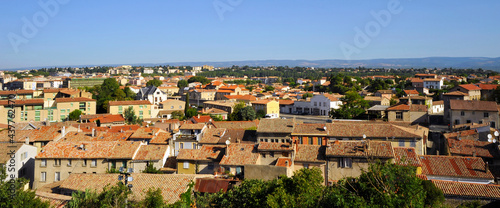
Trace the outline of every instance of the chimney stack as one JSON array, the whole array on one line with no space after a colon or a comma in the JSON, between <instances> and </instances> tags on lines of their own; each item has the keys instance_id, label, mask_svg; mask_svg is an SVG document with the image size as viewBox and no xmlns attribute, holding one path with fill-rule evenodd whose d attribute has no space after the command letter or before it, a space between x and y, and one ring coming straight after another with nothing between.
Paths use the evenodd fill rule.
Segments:
<instances>
[{"instance_id":1,"label":"chimney stack","mask_svg":"<svg viewBox=\"0 0 500 208\"><path fill-rule=\"evenodd\" d=\"M25 144L29 145L29 137L27 136L25 140Z\"/></svg>"},{"instance_id":2,"label":"chimney stack","mask_svg":"<svg viewBox=\"0 0 500 208\"><path fill-rule=\"evenodd\" d=\"M61 134L64 138L65 132L65 126L63 126L61 132Z\"/></svg>"},{"instance_id":3,"label":"chimney stack","mask_svg":"<svg viewBox=\"0 0 500 208\"><path fill-rule=\"evenodd\" d=\"M485 172L487 172L489 168L489 166L488 162L485 162Z\"/></svg>"},{"instance_id":4,"label":"chimney stack","mask_svg":"<svg viewBox=\"0 0 500 208\"><path fill-rule=\"evenodd\" d=\"M92 137L95 137L95 128L92 128Z\"/></svg>"}]
</instances>

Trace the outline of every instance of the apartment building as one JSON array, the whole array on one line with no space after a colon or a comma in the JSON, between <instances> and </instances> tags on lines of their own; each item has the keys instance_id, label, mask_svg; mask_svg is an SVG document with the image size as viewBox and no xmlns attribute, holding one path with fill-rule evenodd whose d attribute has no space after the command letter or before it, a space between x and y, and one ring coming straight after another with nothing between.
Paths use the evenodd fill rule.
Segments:
<instances>
[{"instance_id":1,"label":"apartment building","mask_svg":"<svg viewBox=\"0 0 500 208\"><path fill-rule=\"evenodd\" d=\"M109 104L108 113L113 114L124 114L125 109L132 107L136 116L141 119L145 119L152 118L152 104L147 100L135 100L131 101L110 101Z\"/></svg>"}]
</instances>

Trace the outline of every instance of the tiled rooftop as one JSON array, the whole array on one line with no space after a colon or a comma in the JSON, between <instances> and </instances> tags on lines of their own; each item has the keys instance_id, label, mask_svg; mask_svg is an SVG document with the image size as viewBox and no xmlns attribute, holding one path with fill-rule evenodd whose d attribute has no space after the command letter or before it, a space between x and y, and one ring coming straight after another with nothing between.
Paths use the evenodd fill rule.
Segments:
<instances>
[{"instance_id":1,"label":"tiled rooftop","mask_svg":"<svg viewBox=\"0 0 500 208\"><path fill-rule=\"evenodd\" d=\"M297 145L296 153L295 157L295 161L304 162L324 162L325 160L325 152L326 148L325 146L315 145Z\"/></svg>"},{"instance_id":2,"label":"tiled rooftop","mask_svg":"<svg viewBox=\"0 0 500 208\"><path fill-rule=\"evenodd\" d=\"M139 149L139 150L134 158L135 161L157 160L160 160L164 158L165 154L168 154L167 150L169 146L165 145L141 145Z\"/></svg>"},{"instance_id":3,"label":"tiled rooftop","mask_svg":"<svg viewBox=\"0 0 500 208\"><path fill-rule=\"evenodd\" d=\"M405 165L419 167L423 166L414 148L412 147L394 147L395 164L396 163L401 165Z\"/></svg>"},{"instance_id":4,"label":"tiled rooftop","mask_svg":"<svg viewBox=\"0 0 500 208\"><path fill-rule=\"evenodd\" d=\"M329 145L326 150L326 155L333 157L365 157L388 158L393 158L394 154L391 142L387 141L372 141L368 140L364 141L341 141L337 140Z\"/></svg>"},{"instance_id":5,"label":"tiled rooftop","mask_svg":"<svg viewBox=\"0 0 500 208\"><path fill-rule=\"evenodd\" d=\"M470 157L448 156L424 155L419 156L422 163L422 173L426 175L441 176L451 177L474 178L478 178L489 179L493 180L493 176L490 171L486 168L485 164L481 158L477 157Z\"/></svg>"},{"instance_id":6,"label":"tiled rooftop","mask_svg":"<svg viewBox=\"0 0 500 208\"><path fill-rule=\"evenodd\" d=\"M256 144L249 144L233 143L229 145L228 153L226 153L220 162L220 165L239 165L252 164L256 164L259 157L259 153L257 151Z\"/></svg>"},{"instance_id":7,"label":"tiled rooftop","mask_svg":"<svg viewBox=\"0 0 500 208\"><path fill-rule=\"evenodd\" d=\"M286 143L268 142L260 142L258 145L258 150L261 151L292 151L293 149L293 148L292 144Z\"/></svg>"},{"instance_id":8,"label":"tiled rooftop","mask_svg":"<svg viewBox=\"0 0 500 208\"><path fill-rule=\"evenodd\" d=\"M81 159L81 158L96 159L104 158L111 159L132 159L134 154L141 144L140 142L114 141L97 141L89 142L85 141L81 142L67 142L63 141L61 142L49 142L42 150L37 156L36 158L58 158Z\"/></svg>"},{"instance_id":9,"label":"tiled rooftop","mask_svg":"<svg viewBox=\"0 0 500 208\"><path fill-rule=\"evenodd\" d=\"M477 200L478 199L491 199L500 200L500 185L483 184L471 183L457 182L436 180L432 180L435 186L440 189L443 193L445 197L450 197L469 198Z\"/></svg>"}]
</instances>

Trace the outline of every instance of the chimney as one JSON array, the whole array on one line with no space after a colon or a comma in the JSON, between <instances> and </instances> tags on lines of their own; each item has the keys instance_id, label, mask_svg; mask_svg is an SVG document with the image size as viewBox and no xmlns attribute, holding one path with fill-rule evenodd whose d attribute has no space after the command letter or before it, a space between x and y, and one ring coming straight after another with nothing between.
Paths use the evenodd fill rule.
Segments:
<instances>
[{"instance_id":1,"label":"chimney","mask_svg":"<svg viewBox=\"0 0 500 208\"><path fill-rule=\"evenodd\" d=\"M65 134L65 126L63 126L61 131L61 135L64 136Z\"/></svg>"},{"instance_id":2,"label":"chimney","mask_svg":"<svg viewBox=\"0 0 500 208\"><path fill-rule=\"evenodd\" d=\"M25 144L27 144L28 146L29 142L29 137L27 136L25 140Z\"/></svg>"},{"instance_id":3,"label":"chimney","mask_svg":"<svg viewBox=\"0 0 500 208\"><path fill-rule=\"evenodd\" d=\"M95 128L92 128L92 137L95 137Z\"/></svg>"},{"instance_id":4,"label":"chimney","mask_svg":"<svg viewBox=\"0 0 500 208\"><path fill-rule=\"evenodd\" d=\"M436 155L440 155L439 152L439 150L436 150Z\"/></svg>"},{"instance_id":5,"label":"chimney","mask_svg":"<svg viewBox=\"0 0 500 208\"><path fill-rule=\"evenodd\" d=\"M488 162L485 162L485 172L487 172L489 168L489 166Z\"/></svg>"},{"instance_id":6,"label":"chimney","mask_svg":"<svg viewBox=\"0 0 500 208\"><path fill-rule=\"evenodd\" d=\"M473 155L471 156L476 157L476 151L474 149L473 154Z\"/></svg>"}]
</instances>

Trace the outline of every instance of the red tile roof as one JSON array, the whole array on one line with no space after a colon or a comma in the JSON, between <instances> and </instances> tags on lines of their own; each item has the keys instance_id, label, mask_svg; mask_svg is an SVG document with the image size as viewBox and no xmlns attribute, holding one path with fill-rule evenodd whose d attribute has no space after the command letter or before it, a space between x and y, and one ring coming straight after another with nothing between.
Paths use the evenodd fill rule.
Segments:
<instances>
[{"instance_id":1,"label":"red tile roof","mask_svg":"<svg viewBox=\"0 0 500 208\"><path fill-rule=\"evenodd\" d=\"M168 146L166 145L141 145L139 149L139 150L134 158L134 161L153 161L162 160L167 153Z\"/></svg>"},{"instance_id":2,"label":"red tile roof","mask_svg":"<svg viewBox=\"0 0 500 208\"><path fill-rule=\"evenodd\" d=\"M450 100L450 109L455 110L463 110L474 111L472 110L481 111L487 111L498 112L498 107L496 102L492 101L488 101L470 100Z\"/></svg>"},{"instance_id":3,"label":"red tile roof","mask_svg":"<svg viewBox=\"0 0 500 208\"><path fill-rule=\"evenodd\" d=\"M479 141L467 139L446 138L448 145L450 154L457 156L473 156L474 154L478 157L489 158L496 158L500 156L498 148L498 145L485 141Z\"/></svg>"},{"instance_id":4,"label":"red tile roof","mask_svg":"<svg viewBox=\"0 0 500 208\"><path fill-rule=\"evenodd\" d=\"M70 158L79 159L83 158L94 159L133 159L134 154L141 144L140 142L114 141L73 142L66 142L49 142L42 150L37 156L36 158ZM81 148L83 144L83 148Z\"/></svg>"},{"instance_id":5,"label":"red tile roof","mask_svg":"<svg viewBox=\"0 0 500 208\"><path fill-rule=\"evenodd\" d=\"M88 120L91 122L93 122L99 120L101 124L111 123L116 122L123 122L125 121L124 117L120 114L115 114L117 115L106 115L104 116L91 119Z\"/></svg>"},{"instance_id":6,"label":"red tile roof","mask_svg":"<svg viewBox=\"0 0 500 208\"><path fill-rule=\"evenodd\" d=\"M414 95L414 94L418 95L420 93L416 90L404 90L405 94L410 95Z\"/></svg>"},{"instance_id":7,"label":"red tile roof","mask_svg":"<svg viewBox=\"0 0 500 208\"><path fill-rule=\"evenodd\" d=\"M199 130L203 129L206 125L205 123L201 123L195 124L186 123L182 125L181 125L179 129L184 130Z\"/></svg>"},{"instance_id":8,"label":"red tile roof","mask_svg":"<svg viewBox=\"0 0 500 208\"><path fill-rule=\"evenodd\" d=\"M312 124L306 123L302 124L296 124L293 130L292 135L324 135L324 136L328 135L328 131L334 131L334 129L328 129L325 124L317 123Z\"/></svg>"},{"instance_id":9,"label":"red tile roof","mask_svg":"<svg viewBox=\"0 0 500 208\"><path fill-rule=\"evenodd\" d=\"M204 145L199 149L180 149L177 158L177 160L186 160L205 161L220 161L225 151L225 145Z\"/></svg>"},{"instance_id":10,"label":"red tile roof","mask_svg":"<svg viewBox=\"0 0 500 208\"><path fill-rule=\"evenodd\" d=\"M281 99L279 100L278 100L280 105L293 105L294 104L294 100L291 100Z\"/></svg>"},{"instance_id":11,"label":"red tile roof","mask_svg":"<svg viewBox=\"0 0 500 208\"><path fill-rule=\"evenodd\" d=\"M261 151L292 151L293 149L293 148L292 144L287 143L269 142L260 142L258 145L258 150Z\"/></svg>"},{"instance_id":12,"label":"red tile roof","mask_svg":"<svg viewBox=\"0 0 500 208\"><path fill-rule=\"evenodd\" d=\"M56 103L71 102L85 102L96 101L96 100L84 97L78 97L76 98L56 98L55 101Z\"/></svg>"},{"instance_id":13,"label":"red tile roof","mask_svg":"<svg viewBox=\"0 0 500 208\"><path fill-rule=\"evenodd\" d=\"M8 100L0 100L0 105L4 105L3 106L14 104L15 106L28 105L42 104L43 106L44 102L43 99L29 99L25 100L13 100L13 102L9 102Z\"/></svg>"},{"instance_id":14,"label":"red tile roof","mask_svg":"<svg viewBox=\"0 0 500 208\"><path fill-rule=\"evenodd\" d=\"M256 164L259 157L259 153L257 151L256 144L247 144L237 143L233 143L229 145L228 152L223 157L219 164L222 165L237 165Z\"/></svg>"},{"instance_id":15,"label":"red tile roof","mask_svg":"<svg viewBox=\"0 0 500 208\"><path fill-rule=\"evenodd\" d=\"M295 157L295 161L302 162L325 162L325 158L324 156L326 147L319 145L297 145L296 153Z\"/></svg>"},{"instance_id":16,"label":"red tile roof","mask_svg":"<svg viewBox=\"0 0 500 208\"><path fill-rule=\"evenodd\" d=\"M369 141L371 140L363 141L341 141L337 140L331 143L326 150L326 155L333 157L366 157L389 158L393 158L394 154L391 142L387 141Z\"/></svg>"},{"instance_id":17,"label":"red tile roof","mask_svg":"<svg viewBox=\"0 0 500 208\"><path fill-rule=\"evenodd\" d=\"M275 166L286 167L291 167L291 158L279 157L276 162Z\"/></svg>"},{"instance_id":18,"label":"red tile roof","mask_svg":"<svg viewBox=\"0 0 500 208\"><path fill-rule=\"evenodd\" d=\"M480 90L493 90L497 89L498 85L499 87L500 85L496 84L484 84L478 83L480 84L475 84L480 88L482 89Z\"/></svg>"},{"instance_id":19,"label":"red tile roof","mask_svg":"<svg viewBox=\"0 0 500 208\"><path fill-rule=\"evenodd\" d=\"M109 106L113 106L126 105L151 105L150 101L146 100L135 100L131 101L109 101Z\"/></svg>"},{"instance_id":20,"label":"red tile roof","mask_svg":"<svg viewBox=\"0 0 500 208\"><path fill-rule=\"evenodd\" d=\"M441 176L453 177L472 178L481 178L494 180L494 177L488 169L485 172L485 164L481 158L477 157L470 157L448 156L425 155L421 155L420 159L422 163L422 173L426 175Z\"/></svg>"},{"instance_id":21,"label":"red tile roof","mask_svg":"<svg viewBox=\"0 0 500 208\"><path fill-rule=\"evenodd\" d=\"M199 143L206 144L217 144L218 142L222 137L225 134L226 130L225 128L208 128L203 135L199 142Z\"/></svg>"},{"instance_id":22,"label":"red tile roof","mask_svg":"<svg viewBox=\"0 0 500 208\"><path fill-rule=\"evenodd\" d=\"M477 86L473 84L463 84L458 86L469 91L474 90L480 90L482 89Z\"/></svg>"},{"instance_id":23,"label":"red tile roof","mask_svg":"<svg viewBox=\"0 0 500 208\"><path fill-rule=\"evenodd\" d=\"M205 123L210 121L213 119L208 115L199 115L197 116L193 116L192 118L195 122L196 123Z\"/></svg>"},{"instance_id":24,"label":"red tile roof","mask_svg":"<svg viewBox=\"0 0 500 208\"><path fill-rule=\"evenodd\" d=\"M368 122L336 122L332 123L326 123L327 129L334 129L334 131L329 131L329 137L338 138L362 138L364 134L368 138L389 138L393 137L398 138L422 138L423 136L418 132L414 126L407 128L400 126L388 123ZM417 128L423 128L422 126Z\"/></svg>"},{"instance_id":25,"label":"red tile roof","mask_svg":"<svg viewBox=\"0 0 500 208\"><path fill-rule=\"evenodd\" d=\"M412 147L394 147L394 151L395 161L396 164L412 166L419 167L423 166L414 148Z\"/></svg>"},{"instance_id":26,"label":"red tile roof","mask_svg":"<svg viewBox=\"0 0 500 208\"><path fill-rule=\"evenodd\" d=\"M445 93L442 95L451 96L468 96L468 94L463 92L457 91L452 91L454 92Z\"/></svg>"},{"instance_id":27,"label":"red tile roof","mask_svg":"<svg viewBox=\"0 0 500 208\"><path fill-rule=\"evenodd\" d=\"M436 180L432 180L435 186L441 190L446 197L470 198L477 200L478 199L493 199L500 200L500 185L483 184L471 183L457 182Z\"/></svg>"},{"instance_id":28,"label":"red tile roof","mask_svg":"<svg viewBox=\"0 0 500 208\"><path fill-rule=\"evenodd\" d=\"M211 123L217 128L234 129L242 129L257 128L257 127L259 124L259 120L254 120L256 121L215 121Z\"/></svg>"}]
</instances>

